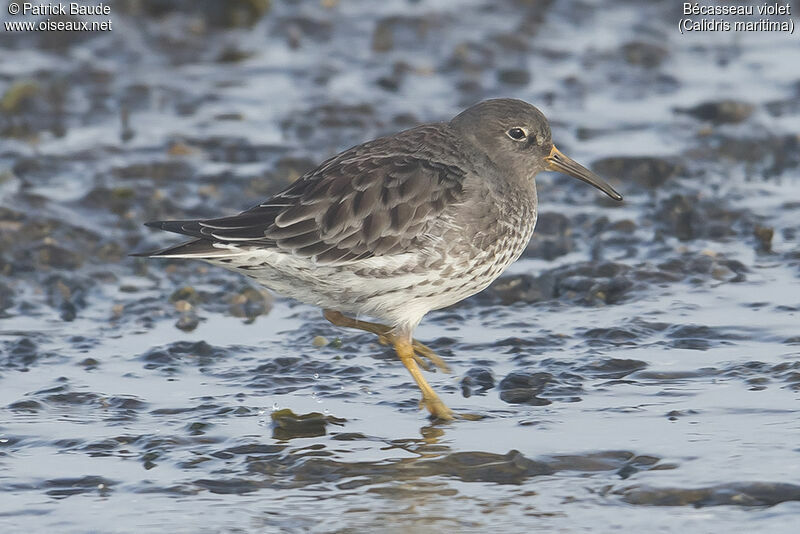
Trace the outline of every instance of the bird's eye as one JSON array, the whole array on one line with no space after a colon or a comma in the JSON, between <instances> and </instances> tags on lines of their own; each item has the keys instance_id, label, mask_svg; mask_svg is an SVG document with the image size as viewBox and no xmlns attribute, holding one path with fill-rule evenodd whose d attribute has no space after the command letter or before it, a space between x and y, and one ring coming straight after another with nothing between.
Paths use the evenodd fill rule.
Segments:
<instances>
[{"instance_id":1,"label":"bird's eye","mask_svg":"<svg viewBox=\"0 0 800 534\"><path fill-rule=\"evenodd\" d=\"M525 139L527 134L522 128L516 127L512 128L506 132L509 137L514 140L519 141Z\"/></svg>"}]
</instances>

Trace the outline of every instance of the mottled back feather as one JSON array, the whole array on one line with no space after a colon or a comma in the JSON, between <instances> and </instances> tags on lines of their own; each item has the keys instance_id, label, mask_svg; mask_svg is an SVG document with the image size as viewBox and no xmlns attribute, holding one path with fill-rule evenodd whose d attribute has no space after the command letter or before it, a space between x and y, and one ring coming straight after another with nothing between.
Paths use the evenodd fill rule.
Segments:
<instances>
[{"instance_id":1,"label":"mottled back feather","mask_svg":"<svg viewBox=\"0 0 800 534\"><path fill-rule=\"evenodd\" d=\"M276 248L299 257L310 258L321 264L331 264L422 249L434 236L426 235L426 230L436 227L433 222L442 217L445 210L463 199L463 182L468 171L451 162L457 159L446 153L437 162L423 147L432 142L456 147L444 125L428 125L359 145L328 160L268 200L235 216L195 221L161 221L149 225L201 238L213 243Z\"/></svg>"}]
</instances>

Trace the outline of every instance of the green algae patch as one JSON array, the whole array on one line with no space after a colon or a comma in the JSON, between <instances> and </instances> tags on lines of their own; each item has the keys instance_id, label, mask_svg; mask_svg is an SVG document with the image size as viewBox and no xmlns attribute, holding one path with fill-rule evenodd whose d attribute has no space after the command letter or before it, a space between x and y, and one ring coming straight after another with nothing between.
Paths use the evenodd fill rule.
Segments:
<instances>
[{"instance_id":1,"label":"green algae patch","mask_svg":"<svg viewBox=\"0 0 800 534\"><path fill-rule=\"evenodd\" d=\"M313 412L300 415L296 414L289 408L275 411L271 414L274 439L285 440L297 438L322 436L326 434L326 427L330 424L339 426L343 426L346 420L317 412Z\"/></svg>"}]
</instances>

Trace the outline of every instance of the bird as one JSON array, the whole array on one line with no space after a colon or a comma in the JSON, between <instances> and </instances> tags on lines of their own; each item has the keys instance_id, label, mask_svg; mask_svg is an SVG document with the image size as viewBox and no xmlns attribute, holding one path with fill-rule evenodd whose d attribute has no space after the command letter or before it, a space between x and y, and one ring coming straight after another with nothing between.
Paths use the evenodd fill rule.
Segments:
<instances>
[{"instance_id":1,"label":"bird","mask_svg":"<svg viewBox=\"0 0 800 534\"><path fill-rule=\"evenodd\" d=\"M360 144L331 157L270 198L236 215L204 220L171 220L146 222L147 226L189 236L193 239L165 249L134 255L161 258L199 259L244 274L270 290L323 310L323 316L335 326L354 328L376 334L382 343L391 345L421 392L420 408L425 407L433 420L449 421L456 417L426 381L419 367L429 371L431 363L443 371L450 371L443 359L412 335L427 312L444 308L482 291L521 255L533 233L537 217L536 175L543 171L557 171L592 185L616 201L623 199L607 182L554 147L549 122L538 108L522 100L501 98L482 101L464 110L448 122L429 123ZM361 320L365 315L379 322Z\"/></svg>"}]
</instances>

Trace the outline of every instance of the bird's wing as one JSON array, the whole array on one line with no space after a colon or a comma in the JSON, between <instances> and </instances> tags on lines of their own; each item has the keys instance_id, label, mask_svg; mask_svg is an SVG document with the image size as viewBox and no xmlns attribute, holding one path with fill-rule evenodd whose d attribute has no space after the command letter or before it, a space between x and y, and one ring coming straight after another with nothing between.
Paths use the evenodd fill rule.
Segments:
<instances>
[{"instance_id":1,"label":"bird's wing","mask_svg":"<svg viewBox=\"0 0 800 534\"><path fill-rule=\"evenodd\" d=\"M265 202L235 216L195 221L158 221L147 225L197 237L213 242L245 246L273 247L300 257L310 258L319 263L333 264L414 250L428 237L429 230L446 208L462 200L465 171L459 167L408 154L378 155L362 149L346 152L329 160Z\"/></svg>"}]
</instances>

